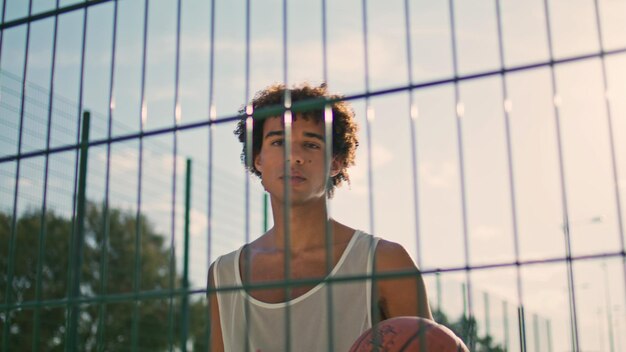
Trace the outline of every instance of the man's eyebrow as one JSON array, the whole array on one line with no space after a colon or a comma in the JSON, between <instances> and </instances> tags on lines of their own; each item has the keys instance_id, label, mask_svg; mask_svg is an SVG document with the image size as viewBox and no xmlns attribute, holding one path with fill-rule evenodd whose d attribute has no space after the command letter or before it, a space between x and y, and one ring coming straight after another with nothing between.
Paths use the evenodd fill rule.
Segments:
<instances>
[{"instance_id":1,"label":"man's eyebrow","mask_svg":"<svg viewBox=\"0 0 626 352\"><path fill-rule=\"evenodd\" d=\"M314 138L324 142L325 140L323 136L319 134L311 132L305 132L303 133L305 137ZM275 130L277 131L270 131L266 134L264 138L269 138L275 136L283 137L284 135L284 131L280 130Z\"/></svg>"},{"instance_id":2,"label":"man's eyebrow","mask_svg":"<svg viewBox=\"0 0 626 352\"><path fill-rule=\"evenodd\" d=\"M281 131L278 130L274 131L270 131L266 134L264 138L268 138L274 136L284 136L284 131L280 130Z\"/></svg>"},{"instance_id":3,"label":"man's eyebrow","mask_svg":"<svg viewBox=\"0 0 626 352\"><path fill-rule=\"evenodd\" d=\"M310 132L304 132L304 136L312 138L318 139L323 142L325 141L324 136L321 135L316 133Z\"/></svg>"}]
</instances>

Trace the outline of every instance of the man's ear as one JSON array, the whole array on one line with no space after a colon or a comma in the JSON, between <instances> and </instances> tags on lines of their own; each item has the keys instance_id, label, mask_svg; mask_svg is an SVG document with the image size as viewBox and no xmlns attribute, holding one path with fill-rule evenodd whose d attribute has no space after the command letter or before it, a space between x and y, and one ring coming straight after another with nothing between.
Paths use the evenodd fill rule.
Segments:
<instances>
[{"instance_id":1,"label":"man's ear","mask_svg":"<svg viewBox=\"0 0 626 352\"><path fill-rule=\"evenodd\" d=\"M254 158L253 163L254 161L254 166L258 172L262 173L262 162L261 157L259 152Z\"/></svg>"},{"instance_id":2,"label":"man's ear","mask_svg":"<svg viewBox=\"0 0 626 352\"><path fill-rule=\"evenodd\" d=\"M330 168L330 176L331 178L335 176L340 173L342 169L343 163L338 157L334 157L331 163Z\"/></svg>"}]
</instances>

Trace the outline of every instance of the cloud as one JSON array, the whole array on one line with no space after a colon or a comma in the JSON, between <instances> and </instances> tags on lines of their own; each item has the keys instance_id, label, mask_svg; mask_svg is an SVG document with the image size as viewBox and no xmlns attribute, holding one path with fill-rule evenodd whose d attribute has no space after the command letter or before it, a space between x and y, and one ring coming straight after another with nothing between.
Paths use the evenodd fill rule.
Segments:
<instances>
[{"instance_id":1,"label":"cloud","mask_svg":"<svg viewBox=\"0 0 626 352\"><path fill-rule=\"evenodd\" d=\"M137 150L128 148L128 149L117 150L113 150L111 154L110 167L111 171L118 174L122 174L133 171L137 170L138 164ZM106 153L100 153L97 157L99 161L104 162L106 161Z\"/></svg>"},{"instance_id":2,"label":"cloud","mask_svg":"<svg viewBox=\"0 0 626 352\"><path fill-rule=\"evenodd\" d=\"M191 225L190 230L190 235L195 236L201 236L205 235L209 222L207 215L206 217L206 212L202 212L195 209L191 209L190 214L190 221Z\"/></svg>"},{"instance_id":3,"label":"cloud","mask_svg":"<svg viewBox=\"0 0 626 352\"><path fill-rule=\"evenodd\" d=\"M367 194L368 172L367 154L362 151L357 158L356 165L349 169L350 178L352 182L350 188L354 192L358 194ZM394 160L394 154L383 144L374 143L372 147L372 170L374 174L376 174L376 170L386 166Z\"/></svg>"},{"instance_id":4,"label":"cloud","mask_svg":"<svg viewBox=\"0 0 626 352\"><path fill-rule=\"evenodd\" d=\"M473 239L486 240L497 238L502 232L500 228L487 225L479 225L472 228L470 234Z\"/></svg>"},{"instance_id":5,"label":"cloud","mask_svg":"<svg viewBox=\"0 0 626 352\"><path fill-rule=\"evenodd\" d=\"M113 149L111 156L111 171L117 174L124 174L130 172L136 172L139 167L138 155L139 151L138 148L129 148L123 149ZM150 149L144 148L143 153L143 167L153 169L156 165L156 170L144 170L144 174L162 174L164 169L171 173L173 161L173 154L169 153L161 153ZM180 175L185 169L185 158L179 155L176 161L177 171ZM105 164L107 156L106 153L98 153L96 157L99 163Z\"/></svg>"},{"instance_id":6,"label":"cloud","mask_svg":"<svg viewBox=\"0 0 626 352\"><path fill-rule=\"evenodd\" d=\"M150 152L152 158L156 160L155 164L160 165L160 167L166 170L171 170L173 162L173 154L155 154L154 152ZM178 155L176 159L176 169L179 174L182 174L185 169L186 165L186 160L184 156Z\"/></svg>"},{"instance_id":7,"label":"cloud","mask_svg":"<svg viewBox=\"0 0 626 352\"><path fill-rule=\"evenodd\" d=\"M14 177L15 177L14 173L7 173L1 172L2 178L1 177L2 182L1 183L8 187L4 187L2 188L9 189L11 186L12 188L15 184L15 180Z\"/></svg>"},{"instance_id":8,"label":"cloud","mask_svg":"<svg viewBox=\"0 0 626 352\"><path fill-rule=\"evenodd\" d=\"M419 167L420 177L427 186L435 188L450 188L458 179L457 165L450 160L440 162L422 162Z\"/></svg>"},{"instance_id":9,"label":"cloud","mask_svg":"<svg viewBox=\"0 0 626 352\"><path fill-rule=\"evenodd\" d=\"M172 207L170 195L164 192L164 199L147 202L141 206L144 213L161 213L167 215L161 218L157 217L151 217L152 220L162 232L169 233L171 224L170 225ZM208 218L205 212L192 208L190 211L190 236L201 236L205 234L208 227ZM184 206L181 202L177 202L175 211L176 217L177 231L181 231L176 236L182 238L184 225Z\"/></svg>"},{"instance_id":10,"label":"cloud","mask_svg":"<svg viewBox=\"0 0 626 352\"><path fill-rule=\"evenodd\" d=\"M372 150L372 158L373 168L376 169L384 166L388 164L394 160L394 156L387 147L382 144L378 144L374 143Z\"/></svg>"}]
</instances>

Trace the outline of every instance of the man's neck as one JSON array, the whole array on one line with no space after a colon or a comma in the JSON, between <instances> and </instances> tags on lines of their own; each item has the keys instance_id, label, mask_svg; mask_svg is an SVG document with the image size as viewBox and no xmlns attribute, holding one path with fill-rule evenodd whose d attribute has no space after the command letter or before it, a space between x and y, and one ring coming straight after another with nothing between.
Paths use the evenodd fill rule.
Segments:
<instances>
[{"instance_id":1,"label":"man's neck","mask_svg":"<svg viewBox=\"0 0 626 352\"><path fill-rule=\"evenodd\" d=\"M289 233L289 244L292 252L297 252L310 248L324 246L326 245L326 237L327 225L332 227L336 226L335 222L328 217L326 199L319 199L319 200L291 206L286 208L282 202L272 201L272 206L274 225L271 231L275 248L280 249L284 249L287 243L285 234ZM284 220L288 218L288 223Z\"/></svg>"}]
</instances>

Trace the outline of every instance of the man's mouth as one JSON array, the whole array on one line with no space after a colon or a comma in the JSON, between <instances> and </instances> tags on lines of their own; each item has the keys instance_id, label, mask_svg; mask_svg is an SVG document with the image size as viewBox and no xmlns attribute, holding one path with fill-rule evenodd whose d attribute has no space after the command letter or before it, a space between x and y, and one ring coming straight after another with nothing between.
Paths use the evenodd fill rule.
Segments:
<instances>
[{"instance_id":1,"label":"man's mouth","mask_svg":"<svg viewBox=\"0 0 626 352\"><path fill-rule=\"evenodd\" d=\"M292 184L302 183L302 182L306 181L306 178L298 175L291 175L289 178L289 179ZM287 177L283 176L282 175L281 180L285 180L286 178Z\"/></svg>"}]
</instances>

